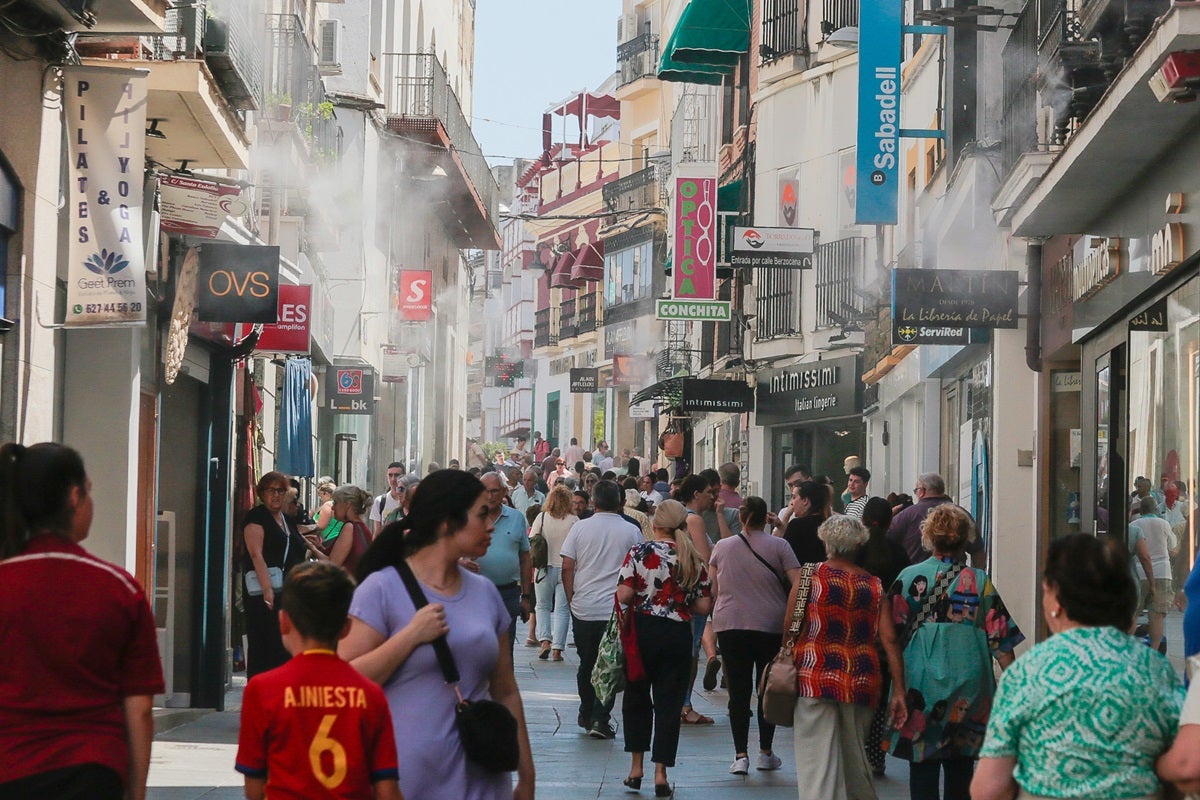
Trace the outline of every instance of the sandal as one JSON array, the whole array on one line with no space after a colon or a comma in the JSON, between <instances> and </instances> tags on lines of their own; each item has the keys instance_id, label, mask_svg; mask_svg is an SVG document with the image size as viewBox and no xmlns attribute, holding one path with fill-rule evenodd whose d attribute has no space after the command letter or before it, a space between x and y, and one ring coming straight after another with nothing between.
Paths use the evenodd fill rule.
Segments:
<instances>
[{"instance_id":1,"label":"sandal","mask_svg":"<svg viewBox=\"0 0 1200 800\"><path fill-rule=\"evenodd\" d=\"M538 640L532 637L528 637L525 641L525 647L537 647L539 644Z\"/></svg>"},{"instance_id":2,"label":"sandal","mask_svg":"<svg viewBox=\"0 0 1200 800\"><path fill-rule=\"evenodd\" d=\"M643 776L630 776L622 781L623 785L633 792L637 792L640 791Z\"/></svg>"},{"instance_id":3,"label":"sandal","mask_svg":"<svg viewBox=\"0 0 1200 800\"><path fill-rule=\"evenodd\" d=\"M547 660L550 655L551 647L550 642L541 642L541 649L538 656L539 660Z\"/></svg>"},{"instance_id":4,"label":"sandal","mask_svg":"<svg viewBox=\"0 0 1200 800\"><path fill-rule=\"evenodd\" d=\"M551 661L554 662L563 662L564 660L563 655L561 650L556 649L552 650Z\"/></svg>"},{"instance_id":5,"label":"sandal","mask_svg":"<svg viewBox=\"0 0 1200 800\"><path fill-rule=\"evenodd\" d=\"M691 725L707 725L714 724L713 718L701 714L690 708L681 712L681 723Z\"/></svg>"}]
</instances>

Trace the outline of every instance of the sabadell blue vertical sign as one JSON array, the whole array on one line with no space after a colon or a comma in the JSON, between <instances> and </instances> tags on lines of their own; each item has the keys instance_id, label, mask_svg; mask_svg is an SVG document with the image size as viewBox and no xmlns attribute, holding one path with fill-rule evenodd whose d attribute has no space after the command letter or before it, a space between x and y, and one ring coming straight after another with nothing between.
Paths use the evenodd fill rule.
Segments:
<instances>
[{"instance_id":1,"label":"sabadell blue vertical sign","mask_svg":"<svg viewBox=\"0 0 1200 800\"><path fill-rule=\"evenodd\" d=\"M903 0L861 0L859 19L859 63L856 192L856 224L896 224L898 197L898 146L900 123L900 78Z\"/></svg>"}]
</instances>

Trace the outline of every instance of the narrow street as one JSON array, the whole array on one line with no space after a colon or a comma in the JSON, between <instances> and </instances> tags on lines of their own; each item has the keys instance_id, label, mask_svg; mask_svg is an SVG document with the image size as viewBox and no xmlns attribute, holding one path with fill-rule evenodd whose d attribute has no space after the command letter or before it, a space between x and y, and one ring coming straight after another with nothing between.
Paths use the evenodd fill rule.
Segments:
<instances>
[{"instance_id":1,"label":"narrow street","mask_svg":"<svg viewBox=\"0 0 1200 800\"><path fill-rule=\"evenodd\" d=\"M578 701L575 685L576 660L574 648L568 648L563 664L538 661L534 648L516 647L516 674L521 688L537 772L537 793L540 798L614 798L631 796L620 781L628 774L629 757L624 753L619 713L613 713L618 732L615 741L589 739L574 723ZM168 711L159 721L160 729L182 719L192 720L157 735L152 756L148 800L232 800L242 798L242 776L233 770L242 682L238 680L229 697L228 711L195 717L194 710ZM683 726L677 766L669 773L679 800L710 800L733 797L752 797L756 800L795 800L797 794L791 729L777 729L776 749L785 766L775 773L753 771L747 777L730 776L728 768L733 755L726 710L726 691L719 689L713 692L695 692L695 709L717 720L713 726ZM886 777L876 782L879 800L908 800L907 768L904 761L889 758ZM654 796L647 778L640 793L645 797ZM752 723L751 740L757 737Z\"/></svg>"}]
</instances>

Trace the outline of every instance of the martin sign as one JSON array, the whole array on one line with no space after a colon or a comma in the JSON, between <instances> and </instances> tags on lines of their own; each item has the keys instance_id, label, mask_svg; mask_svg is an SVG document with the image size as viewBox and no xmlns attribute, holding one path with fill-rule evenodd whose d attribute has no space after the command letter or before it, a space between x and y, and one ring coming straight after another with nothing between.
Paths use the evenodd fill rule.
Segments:
<instances>
[{"instance_id":1,"label":"martin sign","mask_svg":"<svg viewBox=\"0 0 1200 800\"><path fill-rule=\"evenodd\" d=\"M792 367L769 370L760 375L756 393L756 425L791 424L858 415L862 412L862 389L858 356L850 356L796 365Z\"/></svg>"},{"instance_id":2,"label":"martin sign","mask_svg":"<svg viewBox=\"0 0 1200 800\"><path fill-rule=\"evenodd\" d=\"M735 267L805 269L812 269L815 234L812 229L793 228L735 227L730 256L730 264Z\"/></svg>"},{"instance_id":3,"label":"martin sign","mask_svg":"<svg viewBox=\"0 0 1200 800\"><path fill-rule=\"evenodd\" d=\"M969 329L988 328L1016 328L1018 324L1018 273L1013 271L896 269L893 273L892 301L893 343L901 345L930 344L961 344L969 340Z\"/></svg>"}]
</instances>

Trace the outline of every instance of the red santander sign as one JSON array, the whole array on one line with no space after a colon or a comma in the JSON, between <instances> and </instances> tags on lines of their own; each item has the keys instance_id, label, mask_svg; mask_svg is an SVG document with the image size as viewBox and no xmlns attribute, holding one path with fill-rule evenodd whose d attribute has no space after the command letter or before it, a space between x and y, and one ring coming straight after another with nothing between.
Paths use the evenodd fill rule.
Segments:
<instances>
[{"instance_id":1,"label":"red santander sign","mask_svg":"<svg viewBox=\"0 0 1200 800\"><path fill-rule=\"evenodd\" d=\"M406 321L428 321L432 315L433 272L424 270L399 270L399 290L397 300L397 305L400 319Z\"/></svg>"},{"instance_id":2,"label":"red santander sign","mask_svg":"<svg viewBox=\"0 0 1200 800\"><path fill-rule=\"evenodd\" d=\"M265 324L255 351L271 353L306 354L310 353L310 329L312 314L312 287L308 285L300 286L281 284L279 288L278 311L277 322L273 324Z\"/></svg>"}]
</instances>

